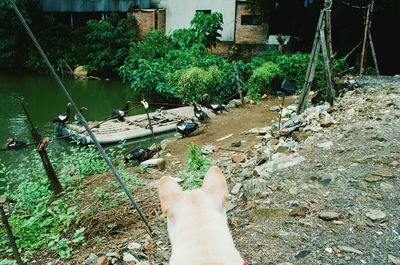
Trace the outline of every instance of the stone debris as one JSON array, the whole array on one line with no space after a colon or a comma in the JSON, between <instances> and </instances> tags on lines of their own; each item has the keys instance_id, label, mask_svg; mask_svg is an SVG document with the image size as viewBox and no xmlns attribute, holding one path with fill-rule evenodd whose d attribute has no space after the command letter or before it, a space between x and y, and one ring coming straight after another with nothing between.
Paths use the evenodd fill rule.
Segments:
<instances>
[{"instance_id":1,"label":"stone debris","mask_svg":"<svg viewBox=\"0 0 400 265\"><path fill-rule=\"evenodd\" d=\"M151 167L155 167L159 170L161 171L165 169L166 163L164 159L162 158L154 158L156 159L151 159L141 162L141 166Z\"/></svg>"},{"instance_id":2,"label":"stone debris","mask_svg":"<svg viewBox=\"0 0 400 265\"><path fill-rule=\"evenodd\" d=\"M365 214L371 221L376 222L381 222L385 220L387 215L383 211L377 210L371 210L365 213Z\"/></svg>"},{"instance_id":3,"label":"stone debris","mask_svg":"<svg viewBox=\"0 0 400 265\"><path fill-rule=\"evenodd\" d=\"M325 212L320 212L318 215L320 219L327 221L331 221L336 220L340 218L341 214L336 212L331 211L327 211Z\"/></svg>"}]
</instances>

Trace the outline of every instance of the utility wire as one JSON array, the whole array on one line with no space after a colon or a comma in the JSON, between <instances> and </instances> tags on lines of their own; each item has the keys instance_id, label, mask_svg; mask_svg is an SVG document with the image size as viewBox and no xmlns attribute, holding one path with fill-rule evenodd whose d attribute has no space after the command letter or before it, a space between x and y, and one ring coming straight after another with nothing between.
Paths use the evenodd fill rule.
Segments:
<instances>
[{"instance_id":1,"label":"utility wire","mask_svg":"<svg viewBox=\"0 0 400 265\"><path fill-rule=\"evenodd\" d=\"M112 172L118 182L120 186L124 191L132 204L138 213L140 217L145 224L148 230L147 232L153 237L153 231L151 227L136 201L133 196L127 188L116 169L107 155L105 151L98 141L92 130L83 116L79 111L77 106L58 75L55 71L52 65L48 59L40 45L24 19L18 8L13 0L9 0L16 14L32 40L49 69L53 76L56 80L60 88L67 98L76 112L79 120L83 125L91 138L95 144L98 150Z\"/></svg>"}]
</instances>

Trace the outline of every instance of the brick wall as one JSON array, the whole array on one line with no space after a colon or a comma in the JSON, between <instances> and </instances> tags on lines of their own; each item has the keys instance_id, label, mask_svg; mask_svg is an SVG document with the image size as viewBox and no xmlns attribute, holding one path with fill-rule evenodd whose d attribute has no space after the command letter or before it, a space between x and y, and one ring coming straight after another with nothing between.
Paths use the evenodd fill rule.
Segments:
<instances>
[{"instance_id":1,"label":"brick wall","mask_svg":"<svg viewBox=\"0 0 400 265\"><path fill-rule=\"evenodd\" d=\"M165 32L165 10L163 9L138 9L133 11L129 14L127 15L132 15L136 18L138 26L138 40L142 40L146 34L150 31L154 29L157 29L161 31L161 32Z\"/></svg>"},{"instance_id":2,"label":"brick wall","mask_svg":"<svg viewBox=\"0 0 400 265\"><path fill-rule=\"evenodd\" d=\"M235 43L244 44L264 44L267 39L268 35L268 23L262 19L261 21L261 25L242 25L241 23L243 15L261 15L260 12L248 10L247 7L248 3L238 2L237 1L236 8L237 6L235 24L236 24L235 33Z\"/></svg>"}]
</instances>

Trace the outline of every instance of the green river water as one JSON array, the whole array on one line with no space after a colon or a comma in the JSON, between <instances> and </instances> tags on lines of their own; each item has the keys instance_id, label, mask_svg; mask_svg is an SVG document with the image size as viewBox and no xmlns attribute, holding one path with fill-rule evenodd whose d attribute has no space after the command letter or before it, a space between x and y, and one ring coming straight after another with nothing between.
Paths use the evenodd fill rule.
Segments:
<instances>
[{"instance_id":1,"label":"green river water","mask_svg":"<svg viewBox=\"0 0 400 265\"><path fill-rule=\"evenodd\" d=\"M38 127L42 136L55 137L54 127L51 120L60 114L65 112L67 101L64 95L58 87L56 81L50 76L0 74L0 148L3 149L6 143L6 139L11 136L19 140L23 140L32 143L32 138L30 132L30 126L21 106L21 102L23 99L30 114L34 124ZM92 80L88 80L84 81L71 78L64 78L63 82L78 106L84 106L89 110L83 114L88 121L98 120L103 120L111 116L112 110L123 106L126 100L141 101L142 95L133 91L128 85L119 80L100 81ZM14 163L19 163L22 157L31 156L36 153L31 152L34 147L24 148L24 149L9 151L0 151L0 162L6 165L12 167ZM51 142L48 149L53 152L66 152L73 144L65 140ZM127 144L127 150L132 149L138 146L142 147L150 144L149 138ZM140 107L129 112L129 115L144 113L144 109ZM150 95L146 95L146 99L150 102L160 100ZM75 113L72 110L70 121L72 121ZM158 106L151 106L149 111L154 110ZM164 135L159 138L159 140L168 136Z\"/></svg>"}]
</instances>

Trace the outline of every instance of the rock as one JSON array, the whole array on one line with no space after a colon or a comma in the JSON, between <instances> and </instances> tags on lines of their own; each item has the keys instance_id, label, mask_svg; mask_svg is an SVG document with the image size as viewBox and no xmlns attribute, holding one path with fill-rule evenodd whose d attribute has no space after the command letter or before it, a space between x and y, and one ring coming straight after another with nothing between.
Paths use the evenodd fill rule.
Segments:
<instances>
[{"instance_id":1,"label":"rock","mask_svg":"<svg viewBox=\"0 0 400 265\"><path fill-rule=\"evenodd\" d=\"M257 197L260 197L261 194L268 189L267 184L269 183L265 180L260 178L256 179L252 179L247 181L243 184L243 193L246 198L249 199Z\"/></svg>"},{"instance_id":2,"label":"rock","mask_svg":"<svg viewBox=\"0 0 400 265\"><path fill-rule=\"evenodd\" d=\"M139 165L143 166L152 167L156 167L161 171L165 169L166 163L164 159L162 158L157 158L155 159L151 159L144 161Z\"/></svg>"},{"instance_id":3,"label":"rock","mask_svg":"<svg viewBox=\"0 0 400 265\"><path fill-rule=\"evenodd\" d=\"M245 162L246 158L243 155L239 154L233 154L231 158L233 162L235 162L237 164Z\"/></svg>"},{"instance_id":4,"label":"rock","mask_svg":"<svg viewBox=\"0 0 400 265\"><path fill-rule=\"evenodd\" d=\"M366 176L365 176L364 180L367 182L374 183L372 182L377 182L383 179L381 178L383 177L381 177L377 175L370 174Z\"/></svg>"},{"instance_id":5,"label":"rock","mask_svg":"<svg viewBox=\"0 0 400 265\"><path fill-rule=\"evenodd\" d=\"M319 218L326 221L330 221L339 219L341 215L340 214L340 213L335 212L331 211L327 211L325 212L321 212L318 214Z\"/></svg>"},{"instance_id":6,"label":"rock","mask_svg":"<svg viewBox=\"0 0 400 265\"><path fill-rule=\"evenodd\" d=\"M163 140L162 140L160 144L162 150L163 150L167 149L168 145L169 144L176 141L176 139L174 138L168 138Z\"/></svg>"},{"instance_id":7,"label":"rock","mask_svg":"<svg viewBox=\"0 0 400 265\"><path fill-rule=\"evenodd\" d=\"M277 153L273 155L271 160L266 163L259 166L255 167L255 171L261 176L263 177L267 177L271 174L270 173L294 166L304 161L306 159L305 158L296 153L288 155L279 153Z\"/></svg>"},{"instance_id":8,"label":"rock","mask_svg":"<svg viewBox=\"0 0 400 265\"><path fill-rule=\"evenodd\" d=\"M227 108L231 108L238 107L242 106L242 103L240 99L235 99L231 100L227 105Z\"/></svg>"},{"instance_id":9,"label":"rock","mask_svg":"<svg viewBox=\"0 0 400 265\"><path fill-rule=\"evenodd\" d=\"M228 201L225 206L226 213L227 212L228 212L235 208L235 207L238 205L232 202L233 201Z\"/></svg>"},{"instance_id":10,"label":"rock","mask_svg":"<svg viewBox=\"0 0 400 265\"><path fill-rule=\"evenodd\" d=\"M280 106L274 106L270 107L269 111L274 112L278 112L282 109L281 108Z\"/></svg>"},{"instance_id":11,"label":"rock","mask_svg":"<svg viewBox=\"0 0 400 265\"><path fill-rule=\"evenodd\" d=\"M387 258L388 265L400 265L400 258L389 254Z\"/></svg>"},{"instance_id":12,"label":"rock","mask_svg":"<svg viewBox=\"0 0 400 265\"><path fill-rule=\"evenodd\" d=\"M85 262L84 260L83 265L95 265L98 258L98 256L92 253L85 259Z\"/></svg>"},{"instance_id":13,"label":"rock","mask_svg":"<svg viewBox=\"0 0 400 265\"><path fill-rule=\"evenodd\" d=\"M297 233L293 232L279 231L277 235L276 236L281 239L287 241L297 241L301 239L301 236Z\"/></svg>"},{"instance_id":14,"label":"rock","mask_svg":"<svg viewBox=\"0 0 400 265\"><path fill-rule=\"evenodd\" d=\"M326 175L321 179L320 183L324 186L328 186L331 182L333 182L335 178L335 174L330 173Z\"/></svg>"},{"instance_id":15,"label":"rock","mask_svg":"<svg viewBox=\"0 0 400 265\"><path fill-rule=\"evenodd\" d=\"M264 135L271 131L271 127L269 126L265 126L267 127L253 128L247 132L250 134L263 135Z\"/></svg>"},{"instance_id":16,"label":"rock","mask_svg":"<svg viewBox=\"0 0 400 265\"><path fill-rule=\"evenodd\" d=\"M390 171L386 169L382 169L378 170L372 173L374 175L386 178L393 178L394 176L394 174Z\"/></svg>"},{"instance_id":17,"label":"rock","mask_svg":"<svg viewBox=\"0 0 400 265\"><path fill-rule=\"evenodd\" d=\"M238 142L233 142L231 143L231 147L240 147L242 143L241 141L236 141Z\"/></svg>"},{"instance_id":18,"label":"rock","mask_svg":"<svg viewBox=\"0 0 400 265\"><path fill-rule=\"evenodd\" d=\"M303 206L299 206L295 208L290 211L289 215L293 217L306 217L308 209L307 207Z\"/></svg>"},{"instance_id":19,"label":"rock","mask_svg":"<svg viewBox=\"0 0 400 265\"><path fill-rule=\"evenodd\" d=\"M142 245L136 242L132 242L128 244L127 248L131 250L140 250L142 247Z\"/></svg>"},{"instance_id":20,"label":"rock","mask_svg":"<svg viewBox=\"0 0 400 265\"><path fill-rule=\"evenodd\" d=\"M96 265L109 265L110 263L109 259L105 256L103 256L99 258L98 257Z\"/></svg>"},{"instance_id":21,"label":"rock","mask_svg":"<svg viewBox=\"0 0 400 265\"><path fill-rule=\"evenodd\" d=\"M88 71L84 69L84 66L79 66L75 68L73 72L74 72L76 78L83 78L87 77L88 72L86 72Z\"/></svg>"},{"instance_id":22,"label":"rock","mask_svg":"<svg viewBox=\"0 0 400 265\"><path fill-rule=\"evenodd\" d=\"M386 216L387 215L383 212L379 210L371 210L365 213L366 217L368 217L371 221L376 222L383 222L385 220Z\"/></svg>"},{"instance_id":23,"label":"rock","mask_svg":"<svg viewBox=\"0 0 400 265\"><path fill-rule=\"evenodd\" d=\"M231 194L236 195L240 192L239 191L242 187L243 186L242 183L236 183L234 187L232 188L231 193Z\"/></svg>"},{"instance_id":24,"label":"rock","mask_svg":"<svg viewBox=\"0 0 400 265\"><path fill-rule=\"evenodd\" d=\"M246 179L252 177L254 175L253 170L249 169L250 168L246 168L242 170L238 175L239 178L242 179Z\"/></svg>"},{"instance_id":25,"label":"rock","mask_svg":"<svg viewBox=\"0 0 400 265\"><path fill-rule=\"evenodd\" d=\"M383 198L383 196L381 194L377 193L374 193L369 196L373 199L380 200L384 199Z\"/></svg>"},{"instance_id":26,"label":"rock","mask_svg":"<svg viewBox=\"0 0 400 265\"><path fill-rule=\"evenodd\" d=\"M304 258L310 254L312 252L309 250L303 250L301 251L295 255L295 259L298 260Z\"/></svg>"},{"instance_id":27,"label":"rock","mask_svg":"<svg viewBox=\"0 0 400 265\"><path fill-rule=\"evenodd\" d=\"M149 265L149 262L147 261L142 261L135 264L136 265Z\"/></svg>"},{"instance_id":28,"label":"rock","mask_svg":"<svg viewBox=\"0 0 400 265\"><path fill-rule=\"evenodd\" d=\"M348 253L353 253L361 255L363 254L363 252L352 247L346 246L339 246L337 247L340 251Z\"/></svg>"},{"instance_id":29,"label":"rock","mask_svg":"<svg viewBox=\"0 0 400 265\"><path fill-rule=\"evenodd\" d=\"M214 153L216 149L214 145L205 145L202 149L202 151L201 149L202 154L206 155Z\"/></svg>"},{"instance_id":30,"label":"rock","mask_svg":"<svg viewBox=\"0 0 400 265\"><path fill-rule=\"evenodd\" d=\"M329 149L333 146L333 142L332 141L328 141L317 145L318 147L324 149L328 150Z\"/></svg>"},{"instance_id":31,"label":"rock","mask_svg":"<svg viewBox=\"0 0 400 265\"><path fill-rule=\"evenodd\" d=\"M127 262L131 262L131 261L135 262L135 265L138 261L132 254L128 253L124 253L123 256L123 261Z\"/></svg>"},{"instance_id":32,"label":"rock","mask_svg":"<svg viewBox=\"0 0 400 265\"><path fill-rule=\"evenodd\" d=\"M394 190L395 189L394 186L388 183L382 182L384 183L380 183L380 189L385 192L389 192Z\"/></svg>"},{"instance_id":33,"label":"rock","mask_svg":"<svg viewBox=\"0 0 400 265\"><path fill-rule=\"evenodd\" d=\"M328 247L324 249L326 250L325 251L331 254L333 253L333 249L329 247Z\"/></svg>"},{"instance_id":34,"label":"rock","mask_svg":"<svg viewBox=\"0 0 400 265\"><path fill-rule=\"evenodd\" d=\"M290 153L290 148L288 146L280 145L279 145L276 150L278 153L283 153L287 154Z\"/></svg>"}]
</instances>

